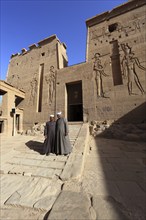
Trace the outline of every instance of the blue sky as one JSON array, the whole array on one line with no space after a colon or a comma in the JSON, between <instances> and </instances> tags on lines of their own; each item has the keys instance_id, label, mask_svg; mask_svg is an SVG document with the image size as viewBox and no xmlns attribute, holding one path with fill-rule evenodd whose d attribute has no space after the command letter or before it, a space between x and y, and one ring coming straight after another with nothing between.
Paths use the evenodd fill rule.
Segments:
<instances>
[{"instance_id":1,"label":"blue sky","mask_svg":"<svg viewBox=\"0 0 146 220\"><path fill-rule=\"evenodd\" d=\"M90 18L96 15L111 9L117 6L126 2L128 0L94 0L96 1L88 0L73 0L75 1L67 0L66 1L60 0L52 0L54 1L46 0L47 1L39 0L19 0L15 1L11 0L1 0L1 48L0 52L1 60L1 67L0 78L4 80L6 78L6 74L11 54L21 52L21 49L24 48L28 49L28 46L52 35L55 34L57 35L59 39L67 45L67 52L69 60L69 65L80 63L85 61L86 41L86 26L85 21Z\"/></svg>"}]
</instances>

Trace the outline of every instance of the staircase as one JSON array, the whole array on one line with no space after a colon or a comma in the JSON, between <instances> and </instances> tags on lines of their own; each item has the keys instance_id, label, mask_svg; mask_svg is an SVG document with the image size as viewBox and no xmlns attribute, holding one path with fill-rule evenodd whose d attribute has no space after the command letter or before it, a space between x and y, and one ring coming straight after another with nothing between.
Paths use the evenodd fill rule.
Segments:
<instances>
[{"instance_id":1,"label":"staircase","mask_svg":"<svg viewBox=\"0 0 146 220\"><path fill-rule=\"evenodd\" d=\"M81 122L76 122L72 123L74 122L70 123L72 122L68 123L69 127L69 136L72 147L73 147L79 134L81 128L83 123Z\"/></svg>"},{"instance_id":2,"label":"staircase","mask_svg":"<svg viewBox=\"0 0 146 220\"><path fill-rule=\"evenodd\" d=\"M49 156L41 155L43 151L43 147L44 137L42 136L25 136L17 135L19 136L12 137L8 140L3 139L2 144L3 146L8 146L11 150L11 159L9 150L5 147L4 147L0 150L3 152L3 159L0 170L2 174L3 173L8 174L6 173L13 174L26 175L43 177L52 179L55 175L60 175L68 159L68 156L61 155L57 156L53 154ZM72 147L74 147L76 141L83 123L74 123L70 124L69 122L69 136ZM13 146L13 149L10 147Z\"/></svg>"}]
</instances>

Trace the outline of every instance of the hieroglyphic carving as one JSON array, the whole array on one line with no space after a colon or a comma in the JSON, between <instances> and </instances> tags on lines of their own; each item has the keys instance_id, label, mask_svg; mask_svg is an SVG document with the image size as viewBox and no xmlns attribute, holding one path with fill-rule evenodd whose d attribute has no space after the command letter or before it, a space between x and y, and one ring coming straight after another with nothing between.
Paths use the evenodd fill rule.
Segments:
<instances>
[{"instance_id":1,"label":"hieroglyphic carving","mask_svg":"<svg viewBox=\"0 0 146 220\"><path fill-rule=\"evenodd\" d=\"M123 25L120 23L118 23L118 29L117 27L118 32L124 32L125 34L126 35L133 34L137 32L137 31L140 32L141 32L142 27L145 23L145 18L140 18L142 19L135 18L134 20L128 23L128 25Z\"/></svg>"},{"instance_id":2,"label":"hieroglyphic carving","mask_svg":"<svg viewBox=\"0 0 146 220\"><path fill-rule=\"evenodd\" d=\"M47 83L49 86L48 87L48 91L49 103L51 104L52 103L55 89L56 74L56 71L54 70L54 66L51 66L50 68L49 75L46 76L45 79Z\"/></svg>"},{"instance_id":3,"label":"hieroglyphic carving","mask_svg":"<svg viewBox=\"0 0 146 220\"><path fill-rule=\"evenodd\" d=\"M133 24L135 32L136 34L137 30L139 33L141 31L140 20L139 21L138 19L134 21Z\"/></svg>"},{"instance_id":4,"label":"hieroglyphic carving","mask_svg":"<svg viewBox=\"0 0 146 220\"><path fill-rule=\"evenodd\" d=\"M134 20L132 22L132 26L133 28L131 29L135 31L136 34L136 32L140 32L143 26L144 24L145 26L146 21L146 17L145 16L140 18L138 18L139 16L138 15L134 15Z\"/></svg>"},{"instance_id":5,"label":"hieroglyphic carving","mask_svg":"<svg viewBox=\"0 0 146 220\"><path fill-rule=\"evenodd\" d=\"M35 98L37 94L37 86L38 84L37 75L38 74L34 73L33 77L30 83L30 96L29 103L30 103L34 105Z\"/></svg>"},{"instance_id":6,"label":"hieroglyphic carving","mask_svg":"<svg viewBox=\"0 0 146 220\"><path fill-rule=\"evenodd\" d=\"M100 29L96 30L95 30L91 32L90 33L91 40L98 40L100 43L101 38L105 38L109 33L107 28L106 30L106 27L103 27L103 28L99 30Z\"/></svg>"},{"instance_id":7,"label":"hieroglyphic carving","mask_svg":"<svg viewBox=\"0 0 146 220\"><path fill-rule=\"evenodd\" d=\"M138 76L135 68L136 66L143 70L146 70L140 63L138 58L136 57L134 57L134 53L132 52L132 48L127 44L121 44L121 47L124 53L124 56L121 63L122 65L123 75L126 79L127 77L128 83L127 81L129 95L135 94L133 92L133 83L135 82L136 85L142 94L145 92L142 86Z\"/></svg>"},{"instance_id":8,"label":"hieroglyphic carving","mask_svg":"<svg viewBox=\"0 0 146 220\"><path fill-rule=\"evenodd\" d=\"M95 77L96 84L97 90L97 97L106 97L104 96L103 87L103 83L102 76L108 76L104 71L106 64L105 62L103 66L101 63L100 55L99 53L95 53L94 58L94 63L93 70Z\"/></svg>"},{"instance_id":9,"label":"hieroglyphic carving","mask_svg":"<svg viewBox=\"0 0 146 220\"><path fill-rule=\"evenodd\" d=\"M116 25L116 28L112 31L109 30L109 27L112 26L112 24L107 27L102 27L101 29L97 29L90 32L90 40L98 40L96 41L100 42L106 38L110 37L111 33L111 32L116 31L120 33L122 33L122 31L125 35L126 36L133 34L137 32L141 32L141 30L143 26L145 23L145 18L142 17L141 19L136 17L134 17L134 19L130 22L128 22L128 23L124 25L119 22L118 22L114 24L113 25L117 24Z\"/></svg>"}]
</instances>

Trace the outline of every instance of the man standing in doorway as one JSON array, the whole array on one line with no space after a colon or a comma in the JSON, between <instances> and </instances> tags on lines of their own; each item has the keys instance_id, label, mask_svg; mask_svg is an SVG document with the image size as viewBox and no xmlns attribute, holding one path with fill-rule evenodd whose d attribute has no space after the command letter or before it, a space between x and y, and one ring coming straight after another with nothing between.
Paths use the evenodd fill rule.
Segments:
<instances>
[{"instance_id":1,"label":"man standing in doorway","mask_svg":"<svg viewBox=\"0 0 146 220\"><path fill-rule=\"evenodd\" d=\"M70 142L68 133L69 133L67 120L66 119L62 117L62 112L58 112L57 115L56 127L55 132L55 154L58 155L68 155L71 151L71 144Z\"/></svg>"}]
</instances>

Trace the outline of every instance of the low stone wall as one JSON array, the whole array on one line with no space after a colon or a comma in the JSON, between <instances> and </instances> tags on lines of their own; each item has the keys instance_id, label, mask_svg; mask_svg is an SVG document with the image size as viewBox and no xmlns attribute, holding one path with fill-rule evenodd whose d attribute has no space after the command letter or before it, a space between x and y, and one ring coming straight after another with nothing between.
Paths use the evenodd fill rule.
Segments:
<instances>
[{"instance_id":1,"label":"low stone wall","mask_svg":"<svg viewBox=\"0 0 146 220\"><path fill-rule=\"evenodd\" d=\"M60 177L63 181L69 180L70 178L74 179L76 178L80 178L82 174L84 168L84 164L87 151L88 144L89 138L89 134L88 123L82 125L79 135L76 141L75 145L71 154L68 160L64 170Z\"/></svg>"}]
</instances>

